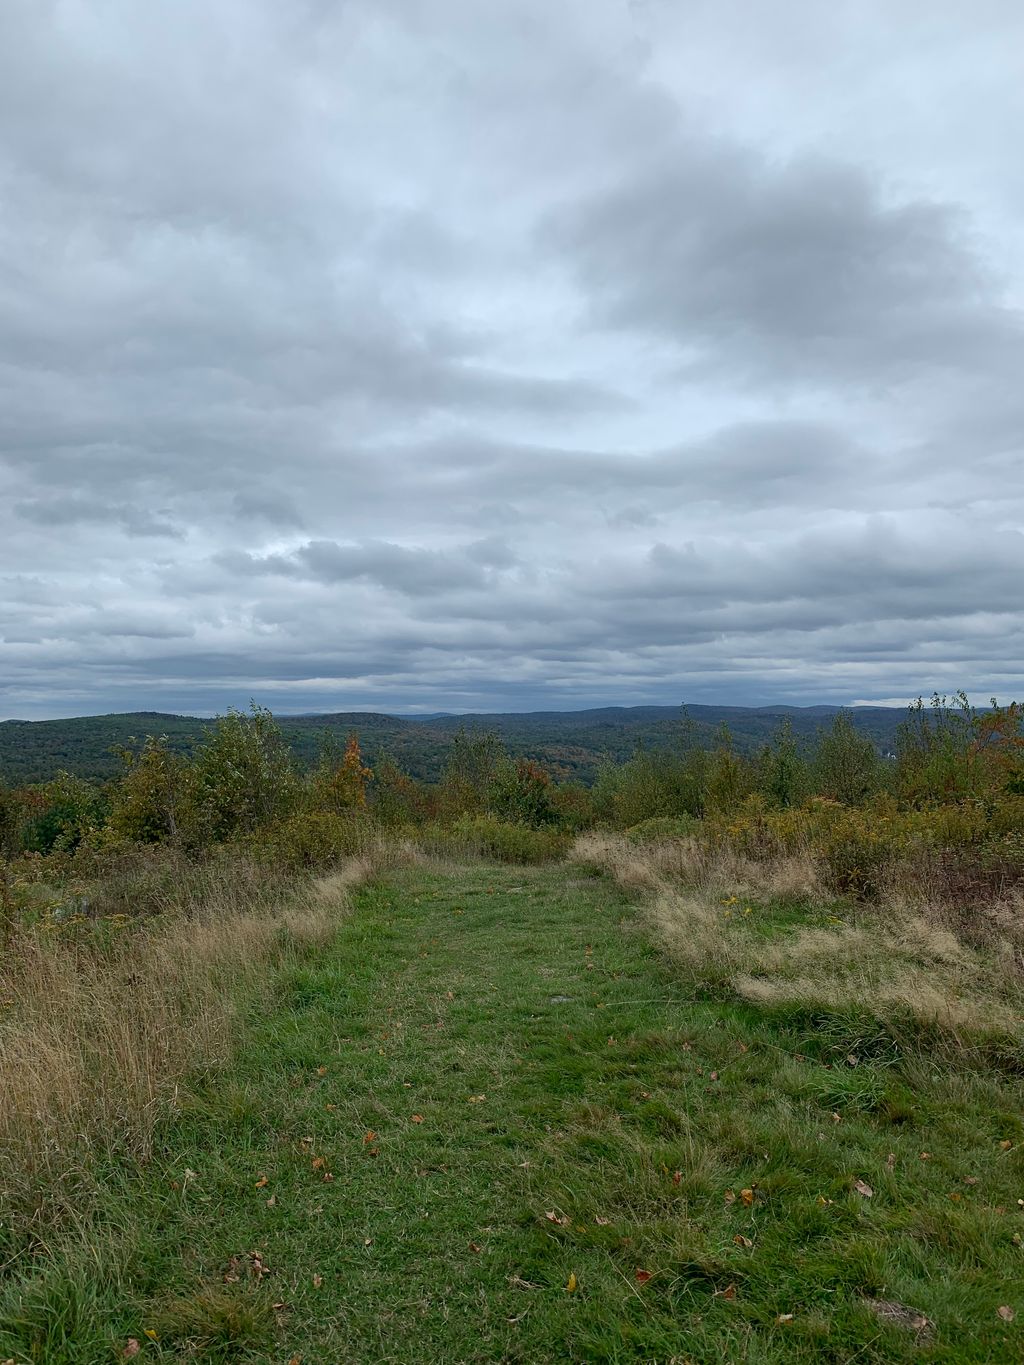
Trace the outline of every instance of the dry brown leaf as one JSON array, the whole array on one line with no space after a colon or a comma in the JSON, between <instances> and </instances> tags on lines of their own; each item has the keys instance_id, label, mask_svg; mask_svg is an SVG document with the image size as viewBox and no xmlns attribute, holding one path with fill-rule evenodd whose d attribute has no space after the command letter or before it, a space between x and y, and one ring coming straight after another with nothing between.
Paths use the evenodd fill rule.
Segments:
<instances>
[{"instance_id":1,"label":"dry brown leaf","mask_svg":"<svg viewBox=\"0 0 1024 1365\"><path fill-rule=\"evenodd\" d=\"M895 1153L890 1153L887 1158L886 1165L891 1172L894 1169L896 1161Z\"/></svg>"},{"instance_id":2,"label":"dry brown leaf","mask_svg":"<svg viewBox=\"0 0 1024 1365\"><path fill-rule=\"evenodd\" d=\"M722 1297L723 1299L732 1300L736 1298L736 1288L735 1284L731 1284L722 1290L715 1291L714 1297Z\"/></svg>"},{"instance_id":3,"label":"dry brown leaf","mask_svg":"<svg viewBox=\"0 0 1024 1365\"><path fill-rule=\"evenodd\" d=\"M368 1145L376 1141L378 1136L375 1130L370 1129L364 1134L363 1143L364 1145Z\"/></svg>"},{"instance_id":4,"label":"dry brown leaf","mask_svg":"<svg viewBox=\"0 0 1024 1365\"><path fill-rule=\"evenodd\" d=\"M735 1204L736 1196L733 1190L727 1189L724 1194L724 1202L728 1205Z\"/></svg>"},{"instance_id":5,"label":"dry brown leaf","mask_svg":"<svg viewBox=\"0 0 1024 1365\"><path fill-rule=\"evenodd\" d=\"M677 1186L681 1183L682 1175L681 1170L676 1170L672 1176L672 1183Z\"/></svg>"},{"instance_id":6,"label":"dry brown leaf","mask_svg":"<svg viewBox=\"0 0 1024 1365\"><path fill-rule=\"evenodd\" d=\"M334 1179L333 1173L330 1171L325 1171L322 1177L323 1181L328 1183L333 1181ZM370 1154L376 1155L375 1151Z\"/></svg>"},{"instance_id":7,"label":"dry brown leaf","mask_svg":"<svg viewBox=\"0 0 1024 1365\"><path fill-rule=\"evenodd\" d=\"M265 1175L261 1175L255 1183L255 1188L260 1189L265 1188L269 1183L269 1178Z\"/></svg>"},{"instance_id":8,"label":"dry brown leaf","mask_svg":"<svg viewBox=\"0 0 1024 1365\"><path fill-rule=\"evenodd\" d=\"M422 1124L424 1121L423 1116L419 1114L413 1114L411 1117L411 1122L415 1124Z\"/></svg>"},{"instance_id":9,"label":"dry brown leaf","mask_svg":"<svg viewBox=\"0 0 1024 1365\"><path fill-rule=\"evenodd\" d=\"M645 1269L638 1268L635 1272L635 1278L637 1282L641 1284L645 1283L652 1278L652 1272Z\"/></svg>"},{"instance_id":10,"label":"dry brown leaf","mask_svg":"<svg viewBox=\"0 0 1024 1365\"><path fill-rule=\"evenodd\" d=\"M785 1313L777 1315L776 1322L778 1324L784 1324L793 1321L795 1315L792 1313Z\"/></svg>"},{"instance_id":11,"label":"dry brown leaf","mask_svg":"<svg viewBox=\"0 0 1024 1365\"><path fill-rule=\"evenodd\" d=\"M303 1365L303 1359L301 1355L296 1354L291 1357L288 1362L288 1365Z\"/></svg>"},{"instance_id":12,"label":"dry brown leaf","mask_svg":"<svg viewBox=\"0 0 1024 1365\"><path fill-rule=\"evenodd\" d=\"M545 1211L545 1218L549 1221L562 1226L569 1225L571 1220L568 1215L560 1215L554 1210Z\"/></svg>"},{"instance_id":13,"label":"dry brown leaf","mask_svg":"<svg viewBox=\"0 0 1024 1365\"><path fill-rule=\"evenodd\" d=\"M1007 1151L1012 1148L1012 1141L1008 1139L1003 1139L999 1144L1000 1150Z\"/></svg>"},{"instance_id":14,"label":"dry brown leaf","mask_svg":"<svg viewBox=\"0 0 1024 1365\"><path fill-rule=\"evenodd\" d=\"M594 1221L597 1226L610 1226L612 1220L599 1216L595 1216Z\"/></svg>"},{"instance_id":15,"label":"dry brown leaf","mask_svg":"<svg viewBox=\"0 0 1024 1365\"><path fill-rule=\"evenodd\" d=\"M311 1166L314 1171L323 1169L326 1165L326 1159L320 1156L312 1157Z\"/></svg>"},{"instance_id":16,"label":"dry brown leaf","mask_svg":"<svg viewBox=\"0 0 1024 1365\"><path fill-rule=\"evenodd\" d=\"M740 1198L744 1207L751 1207L754 1202L754 1192L752 1188L743 1188L740 1193Z\"/></svg>"},{"instance_id":17,"label":"dry brown leaf","mask_svg":"<svg viewBox=\"0 0 1024 1365\"><path fill-rule=\"evenodd\" d=\"M964 1182L966 1185L973 1186L977 1185L979 1182L979 1177L969 1176L964 1178Z\"/></svg>"},{"instance_id":18,"label":"dry brown leaf","mask_svg":"<svg viewBox=\"0 0 1024 1365\"><path fill-rule=\"evenodd\" d=\"M275 1207L277 1202L276 1196L272 1195L266 1201L266 1205L269 1207Z\"/></svg>"},{"instance_id":19,"label":"dry brown leaf","mask_svg":"<svg viewBox=\"0 0 1024 1365\"><path fill-rule=\"evenodd\" d=\"M478 1243L471 1241L468 1245L471 1252L475 1254L481 1254L482 1248Z\"/></svg>"},{"instance_id":20,"label":"dry brown leaf","mask_svg":"<svg viewBox=\"0 0 1024 1365\"><path fill-rule=\"evenodd\" d=\"M733 1238L735 1244L746 1249L751 1249L753 1246L753 1242L741 1233L736 1233Z\"/></svg>"},{"instance_id":21,"label":"dry brown leaf","mask_svg":"<svg viewBox=\"0 0 1024 1365\"><path fill-rule=\"evenodd\" d=\"M138 1355L141 1349L141 1345L137 1338L129 1338L122 1352L123 1358L131 1358Z\"/></svg>"},{"instance_id":22,"label":"dry brown leaf","mask_svg":"<svg viewBox=\"0 0 1024 1365\"><path fill-rule=\"evenodd\" d=\"M484 1102L486 1099L486 1094L479 1094L468 1097L468 1102L475 1104Z\"/></svg>"},{"instance_id":23,"label":"dry brown leaf","mask_svg":"<svg viewBox=\"0 0 1024 1365\"><path fill-rule=\"evenodd\" d=\"M1002 1305L997 1310L997 1314L1003 1321L1010 1322L1014 1320L1016 1315L1014 1309L1008 1305Z\"/></svg>"},{"instance_id":24,"label":"dry brown leaf","mask_svg":"<svg viewBox=\"0 0 1024 1365\"><path fill-rule=\"evenodd\" d=\"M323 1279L322 1275L318 1273L314 1273L312 1277L312 1284L314 1289L320 1289L323 1283Z\"/></svg>"},{"instance_id":25,"label":"dry brown leaf","mask_svg":"<svg viewBox=\"0 0 1024 1365\"><path fill-rule=\"evenodd\" d=\"M316 1073L319 1076L323 1076L327 1074L327 1066L318 1066Z\"/></svg>"},{"instance_id":26,"label":"dry brown leaf","mask_svg":"<svg viewBox=\"0 0 1024 1365\"><path fill-rule=\"evenodd\" d=\"M854 1181L854 1189L864 1197L869 1198L873 1197L874 1192L871 1186L862 1180L858 1179Z\"/></svg>"},{"instance_id":27,"label":"dry brown leaf","mask_svg":"<svg viewBox=\"0 0 1024 1365\"><path fill-rule=\"evenodd\" d=\"M926 1151L922 1151L919 1155L919 1159L923 1161L932 1159L932 1154Z\"/></svg>"}]
</instances>

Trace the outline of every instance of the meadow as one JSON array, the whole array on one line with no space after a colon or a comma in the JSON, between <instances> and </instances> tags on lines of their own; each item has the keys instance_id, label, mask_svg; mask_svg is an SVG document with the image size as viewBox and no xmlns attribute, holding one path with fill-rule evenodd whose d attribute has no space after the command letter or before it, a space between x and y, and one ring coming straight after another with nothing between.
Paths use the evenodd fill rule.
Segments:
<instances>
[{"instance_id":1,"label":"meadow","mask_svg":"<svg viewBox=\"0 0 1024 1365\"><path fill-rule=\"evenodd\" d=\"M454 733L438 782L419 782L384 755L369 770L355 734L301 772L269 712L228 713L188 755L157 735L120 751L120 777L96 783L68 774L0 790L0 1360L74 1365L123 1359L236 1361L995 1361L1020 1359L1024 1238L1024 746L1018 710L939 699L912 707L887 757L841 713L810 742L785 726L753 753L740 751L724 729L709 747L681 730L677 744L602 765L592 786L556 780L533 760L511 757L497 735Z\"/></svg>"}]
</instances>

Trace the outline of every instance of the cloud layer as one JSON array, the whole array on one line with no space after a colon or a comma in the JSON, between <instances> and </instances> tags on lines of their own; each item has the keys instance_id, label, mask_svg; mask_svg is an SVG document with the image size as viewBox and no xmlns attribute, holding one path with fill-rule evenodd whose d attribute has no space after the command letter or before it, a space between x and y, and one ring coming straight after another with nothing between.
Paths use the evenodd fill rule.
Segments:
<instances>
[{"instance_id":1,"label":"cloud layer","mask_svg":"<svg viewBox=\"0 0 1024 1365\"><path fill-rule=\"evenodd\" d=\"M1024 109L1016 67L1024 20L1017 5L840 0L835 6L608 0L517 3L221 0L142 8L129 1L7 0L0 20L0 716L150 708L208 711L255 697L284 709L504 709L644 702L887 699L954 687L1006 696L1022 690L1024 256L1016 229L1024 198L1014 134Z\"/></svg>"}]
</instances>

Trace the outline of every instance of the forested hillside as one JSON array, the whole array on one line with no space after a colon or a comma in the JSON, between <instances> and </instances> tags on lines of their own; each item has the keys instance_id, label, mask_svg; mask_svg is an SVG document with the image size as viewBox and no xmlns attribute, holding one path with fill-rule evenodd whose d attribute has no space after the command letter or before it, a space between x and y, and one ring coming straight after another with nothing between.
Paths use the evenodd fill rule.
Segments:
<instances>
[{"instance_id":1,"label":"forested hillside","mask_svg":"<svg viewBox=\"0 0 1024 1365\"><path fill-rule=\"evenodd\" d=\"M624 760L640 745L658 749L711 746L722 724L727 724L738 751L749 753L772 738L785 718L789 720L796 740L813 740L820 728L827 727L839 708L826 706L752 708L698 705L682 707L613 707L576 711L434 716L420 721L364 711L277 718L285 738L301 766L314 762L327 733L340 745L354 732L371 767L387 752L414 777L434 781L440 774L451 736L463 728L497 733L514 756L534 759L561 776L591 782L602 759ZM189 755L212 732L214 720L154 712L141 712L40 721L0 722L0 776L13 783L49 780L58 770L93 779L112 777L122 769L115 750L147 736L165 736L172 751ZM891 752L904 711L895 707L856 708L850 712L854 725L883 752Z\"/></svg>"}]
</instances>

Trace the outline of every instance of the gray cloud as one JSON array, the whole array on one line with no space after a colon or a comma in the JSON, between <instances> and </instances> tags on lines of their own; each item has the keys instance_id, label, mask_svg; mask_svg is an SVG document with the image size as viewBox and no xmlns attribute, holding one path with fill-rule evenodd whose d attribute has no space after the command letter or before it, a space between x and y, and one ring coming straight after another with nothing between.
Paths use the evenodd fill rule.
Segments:
<instances>
[{"instance_id":1,"label":"gray cloud","mask_svg":"<svg viewBox=\"0 0 1024 1365\"><path fill-rule=\"evenodd\" d=\"M141 9L129 0L89 7L8 0L0 27L0 715L35 715L124 708L211 709L257 697L278 708L474 709L690 700L854 700L964 685L984 696L1021 690L1024 413L1018 398L1024 277L1015 132L1024 108L1015 62L1024 20L1009 0L982 0L969 17L953 4L842 2L815 13L791 0L757 11L736 1L624 5L615 0L439 4L234 0Z\"/></svg>"}]
</instances>

